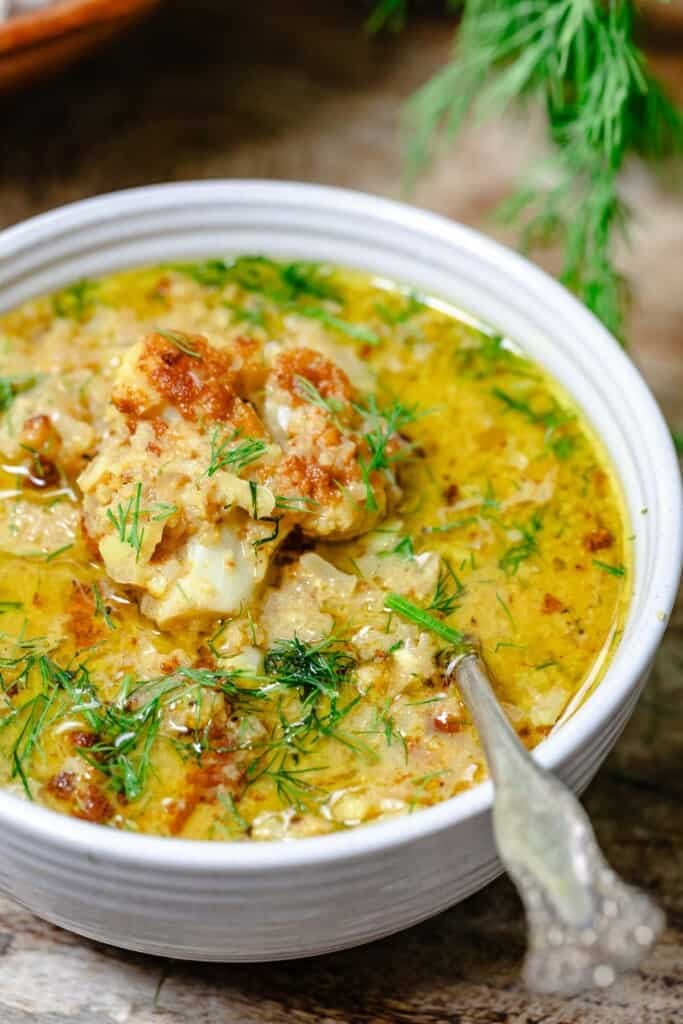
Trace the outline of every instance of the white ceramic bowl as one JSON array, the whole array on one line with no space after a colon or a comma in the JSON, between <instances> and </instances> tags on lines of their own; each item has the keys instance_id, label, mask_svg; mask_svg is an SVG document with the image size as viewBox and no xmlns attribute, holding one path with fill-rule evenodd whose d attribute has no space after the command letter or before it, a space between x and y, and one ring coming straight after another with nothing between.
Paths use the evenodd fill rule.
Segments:
<instances>
[{"instance_id":1,"label":"white ceramic bowl","mask_svg":"<svg viewBox=\"0 0 683 1024\"><path fill-rule=\"evenodd\" d=\"M666 425L637 370L597 321L560 286L522 258L469 229L416 209L362 194L297 184L233 181L169 185L121 192L58 209L0 233L0 311L80 278L144 263L249 253L327 260L397 279L456 304L516 339L567 388L601 436L620 475L635 536L635 590L625 632L604 680L581 708L534 752L538 760L580 792L587 784L623 729L645 680L674 600L681 566L682 506L679 470ZM82 934L128 948L169 956L210 960L247 961L296 957L347 947L394 932L452 905L489 882L499 871L490 828L491 787L488 782L439 805L399 819L333 835L286 843L202 843L129 834L67 818L0 792L0 887L41 916Z\"/></svg>"}]
</instances>

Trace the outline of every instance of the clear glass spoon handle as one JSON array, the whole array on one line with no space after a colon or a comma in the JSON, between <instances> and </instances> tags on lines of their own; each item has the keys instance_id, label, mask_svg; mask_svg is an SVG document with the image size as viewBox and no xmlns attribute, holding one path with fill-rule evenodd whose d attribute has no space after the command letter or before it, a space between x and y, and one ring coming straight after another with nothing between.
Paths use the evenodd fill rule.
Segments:
<instances>
[{"instance_id":1,"label":"clear glass spoon handle","mask_svg":"<svg viewBox=\"0 0 683 1024\"><path fill-rule=\"evenodd\" d=\"M620 972L635 967L647 953L664 926L664 915L643 892L622 882L603 859L587 815L574 794L533 760L513 731L493 691L484 663L477 653L469 653L455 660L452 666L461 694L471 712L483 746L494 787L493 823L498 854L521 895L527 915L528 949L524 967L524 979L531 990L568 996L593 987L609 986Z\"/></svg>"}]
</instances>

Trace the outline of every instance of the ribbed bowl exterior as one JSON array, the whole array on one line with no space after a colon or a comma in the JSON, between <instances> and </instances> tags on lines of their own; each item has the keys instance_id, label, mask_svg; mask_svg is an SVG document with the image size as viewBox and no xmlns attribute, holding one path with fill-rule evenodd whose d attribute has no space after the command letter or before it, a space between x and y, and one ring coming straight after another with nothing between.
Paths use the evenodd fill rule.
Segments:
<instances>
[{"instance_id":1,"label":"ribbed bowl exterior","mask_svg":"<svg viewBox=\"0 0 683 1024\"><path fill-rule=\"evenodd\" d=\"M625 725L643 685L675 597L681 563L681 494L678 467L664 421L640 376L603 328L557 284L518 256L465 228L409 207L357 193L285 183L211 181L140 189L73 204L0 234L0 311L82 277L147 263L256 252L346 264L417 287L457 305L515 339L564 384L601 437L619 473L635 536L635 588L625 631L606 676L584 705L536 750L535 756L576 790L585 788ZM0 792L0 887L40 916L94 939L163 956L222 961L251 961L299 957L352 946L397 931L458 902L490 881L499 872L490 825L491 786L486 784L437 806L399 819L344 833L287 844L205 843L131 835L69 819Z\"/></svg>"}]
</instances>

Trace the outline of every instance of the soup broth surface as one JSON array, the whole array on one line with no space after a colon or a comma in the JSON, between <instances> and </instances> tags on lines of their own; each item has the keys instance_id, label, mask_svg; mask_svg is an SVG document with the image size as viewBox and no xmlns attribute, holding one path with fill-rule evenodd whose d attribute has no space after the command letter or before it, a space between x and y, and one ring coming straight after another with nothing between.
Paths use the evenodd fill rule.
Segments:
<instances>
[{"instance_id":1,"label":"soup broth surface","mask_svg":"<svg viewBox=\"0 0 683 1024\"><path fill-rule=\"evenodd\" d=\"M624 512L615 479L598 442L561 389L513 343L437 301L354 271L313 264L248 257L137 270L83 282L0 317L0 783L18 795L86 820L134 831L207 840L295 838L324 833L411 812L462 792L487 777L482 749L446 666L470 635L478 640L510 722L529 748L540 742L600 679L621 629L629 586Z\"/></svg>"}]
</instances>

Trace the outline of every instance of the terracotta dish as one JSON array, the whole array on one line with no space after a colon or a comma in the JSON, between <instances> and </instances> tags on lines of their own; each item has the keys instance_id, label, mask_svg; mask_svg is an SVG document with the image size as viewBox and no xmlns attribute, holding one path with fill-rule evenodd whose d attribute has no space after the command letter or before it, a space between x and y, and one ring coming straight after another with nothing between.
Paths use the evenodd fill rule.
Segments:
<instances>
[{"instance_id":1,"label":"terracotta dish","mask_svg":"<svg viewBox=\"0 0 683 1024\"><path fill-rule=\"evenodd\" d=\"M64 0L32 12L15 16L0 24L0 93L12 90L60 70L114 36L155 7L160 0Z\"/></svg>"}]
</instances>

